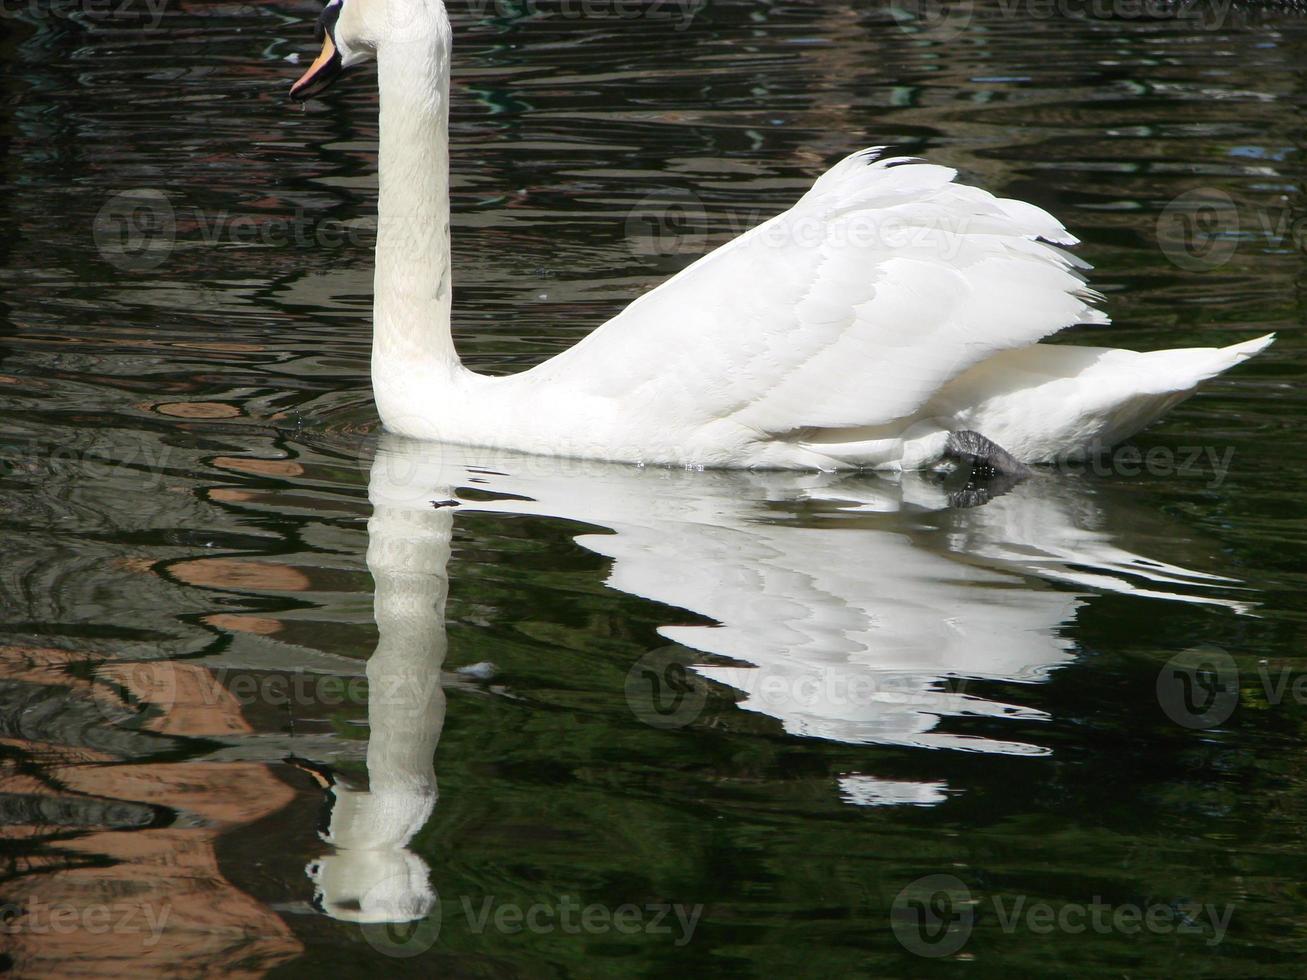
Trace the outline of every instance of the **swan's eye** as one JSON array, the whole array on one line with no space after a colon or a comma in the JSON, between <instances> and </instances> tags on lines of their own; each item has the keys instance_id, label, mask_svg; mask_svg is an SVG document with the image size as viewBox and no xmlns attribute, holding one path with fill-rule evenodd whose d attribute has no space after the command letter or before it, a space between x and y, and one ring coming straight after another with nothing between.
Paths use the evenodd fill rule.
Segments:
<instances>
[{"instance_id":1,"label":"swan's eye","mask_svg":"<svg viewBox=\"0 0 1307 980\"><path fill-rule=\"evenodd\" d=\"M317 22L315 34L321 46L321 52L308 69L292 86L290 93L292 99L302 101L322 92L349 67L363 60L360 53L338 43L337 36L338 22L345 0L331 0L323 10Z\"/></svg>"},{"instance_id":2,"label":"swan's eye","mask_svg":"<svg viewBox=\"0 0 1307 980\"><path fill-rule=\"evenodd\" d=\"M336 25L342 8L342 0L331 0L324 9L317 22L315 29L315 40L322 43L325 35L330 35L334 42Z\"/></svg>"}]
</instances>

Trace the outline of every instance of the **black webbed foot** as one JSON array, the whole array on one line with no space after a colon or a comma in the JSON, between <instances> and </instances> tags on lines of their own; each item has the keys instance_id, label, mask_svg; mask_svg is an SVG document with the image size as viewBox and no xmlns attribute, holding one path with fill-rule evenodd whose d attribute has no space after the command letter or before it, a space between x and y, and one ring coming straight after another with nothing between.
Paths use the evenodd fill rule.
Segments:
<instances>
[{"instance_id":1,"label":"black webbed foot","mask_svg":"<svg viewBox=\"0 0 1307 980\"><path fill-rule=\"evenodd\" d=\"M984 436L974 431L965 430L949 433L944 450L944 458L957 462L961 466L967 467L977 476L991 475L1023 479L1031 475L1033 471L1001 447Z\"/></svg>"},{"instance_id":2,"label":"black webbed foot","mask_svg":"<svg viewBox=\"0 0 1307 980\"><path fill-rule=\"evenodd\" d=\"M943 458L956 464L954 471L944 482L950 506L960 508L980 506L1005 493L1033 474L1032 470L992 441L974 431L966 430L950 433L945 448Z\"/></svg>"}]
</instances>

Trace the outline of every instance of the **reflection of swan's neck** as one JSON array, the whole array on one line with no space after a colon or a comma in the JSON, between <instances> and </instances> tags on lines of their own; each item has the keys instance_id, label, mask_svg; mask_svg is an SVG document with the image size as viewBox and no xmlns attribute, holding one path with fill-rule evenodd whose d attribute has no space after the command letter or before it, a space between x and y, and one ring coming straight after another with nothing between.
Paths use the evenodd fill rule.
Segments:
<instances>
[{"instance_id":1,"label":"reflection of swan's neck","mask_svg":"<svg viewBox=\"0 0 1307 980\"><path fill-rule=\"evenodd\" d=\"M451 292L448 132L450 30L442 12L439 24L421 27L414 37L394 40L380 46L377 53L380 100L379 205L375 279L373 362L374 387L384 418L411 411L403 390L406 386L427 387L460 371L450 332Z\"/></svg>"},{"instance_id":2,"label":"reflection of swan's neck","mask_svg":"<svg viewBox=\"0 0 1307 980\"><path fill-rule=\"evenodd\" d=\"M374 610L379 633L378 647L367 663L369 735L367 755L368 786L365 790L338 779L333 785L330 818L324 838L336 852L310 865L320 907L332 917L356 921L405 921L425 916L434 902L426 864L406 847L430 817L438 795L432 758L445 718L445 696L440 684L440 672L447 648L444 615L453 513L445 510L419 510L374 498L374 513L369 525L368 565L375 582ZM373 471L374 491L385 480Z\"/></svg>"},{"instance_id":3,"label":"reflection of swan's neck","mask_svg":"<svg viewBox=\"0 0 1307 980\"><path fill-rule=\"evenodd\" d=\"M375 582L374 610L379 633L378 647L368 662L370 731L367 760L372 795L391 792L435 795L433 755L445 716L445 697L440 685L440 670L446 654L445 605L448 592L447 562L449 558L453 511L419 512L378 504L369 525L368 565ZM407 843L405 839L380 842L384 846ZM367 833L380 832L376 826Z\"/></svg>"}]
</instances>

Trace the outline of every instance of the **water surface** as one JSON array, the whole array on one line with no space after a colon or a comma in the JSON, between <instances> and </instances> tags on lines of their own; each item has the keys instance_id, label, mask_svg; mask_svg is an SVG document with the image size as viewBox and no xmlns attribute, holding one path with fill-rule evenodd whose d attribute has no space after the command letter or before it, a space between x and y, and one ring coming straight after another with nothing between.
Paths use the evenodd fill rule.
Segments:
<instances>
[{"instance_id":1,"label":"water surface","mask_svg":"<svg viewBox=\"0 0 1307 980\"><path fill-rule=\"evenodd\" d=\"M1226 343L1277 330L1279 343L1171 414L1110 465L1047 476L974 507L929 480L640 470L425 447L379 436L367 374L376 145L376 91L364 73L302 111L285 102L295 56L311 56L314 3L174 4L68 17L71 7L6 8L0 45L0 539L0 879L5 964L17 974L247 975L662 976L856 975L1297 976L1305 948L1301 662L1305 465L1301 457L1306 20L1291 12L1048 18L978 1L961 21L905 7L712 1L684 17L566 16L562 6L457 2L453 112L455 331L469 364L513 372L567 346L708 246L789 205L827 164L861 145L883 144L959 168L965 180L1048 207L1078 235L1114 325L1070 332L1067 342L1146 347ZM127 207L163 202L172 222L132 225L151 249L117 249ZM1185 702L1170 662L1190 650L1208 658Z\"/></svg>"}]
</instances>

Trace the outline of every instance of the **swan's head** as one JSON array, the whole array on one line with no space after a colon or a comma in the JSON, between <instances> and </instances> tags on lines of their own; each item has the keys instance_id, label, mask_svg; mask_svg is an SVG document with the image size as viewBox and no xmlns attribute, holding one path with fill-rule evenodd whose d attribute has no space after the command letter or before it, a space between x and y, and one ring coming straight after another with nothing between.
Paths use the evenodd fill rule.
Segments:
<instances>
[{"instance_id":1,"label":"swan's head","mask_svg":"<svg viewBox=\"0 0 1307 980\"><path fill-rule=\"evenodd\" d=\"M321 53L292 87L289 95L297 101L304 101L323 92L345 71L374 59L379 48L396 43L420 44L449 34L443 0L328 0L317 24L317 35L322 44Z\"/></svg>"}]
</instances>

